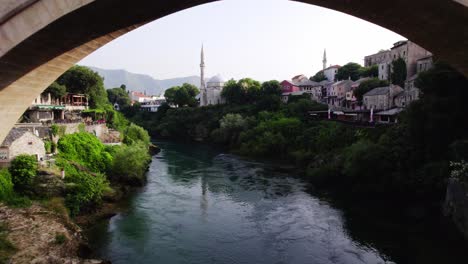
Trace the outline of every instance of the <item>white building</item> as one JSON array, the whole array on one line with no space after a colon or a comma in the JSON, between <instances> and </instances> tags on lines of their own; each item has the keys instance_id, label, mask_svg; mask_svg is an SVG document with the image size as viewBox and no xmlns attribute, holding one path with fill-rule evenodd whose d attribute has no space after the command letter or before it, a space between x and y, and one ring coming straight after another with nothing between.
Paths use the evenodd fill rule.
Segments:
<instances>
[{"instance_id":1,"label":"white building","mask_svg":"<svg viewBox=\"0 0 468 264\"><path fill-rule=\"evenodd\" d=\"M333 65L335 66L331 66L323 70L324 72L324 74L328 81L334 82L335 80L335 74L336 76L338 69L341 67L338 65Z\"/></svg>"},{"instance_id":2,"label":"white building","mask_svg":"<svg viewBox=\"0 0 468 264\"><path fill-rule=\"evenodd\" d=\"M203 90L201 98L205 98L205 102L207 103L203 105L211 105L220 104L224 103L224 100L221 95L222 90L224 86L225 82L221 76L217 75L213 77L207 82L207 87Z\"/></svg>"}]
</instances>

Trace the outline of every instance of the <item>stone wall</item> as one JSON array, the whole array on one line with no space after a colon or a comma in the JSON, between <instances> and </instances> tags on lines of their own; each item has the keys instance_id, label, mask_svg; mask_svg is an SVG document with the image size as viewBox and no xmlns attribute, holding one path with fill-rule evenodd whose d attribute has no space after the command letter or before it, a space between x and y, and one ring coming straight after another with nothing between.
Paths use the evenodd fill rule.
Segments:
<instances>
[{"instance_id":1,"label":"stone wall","mask_svg":"<svg viewBox=\"0 0 468 264\"><path fill-rule=\"evenodd\" d=\"M449 216L458 228L464 235L468 240L468 187L466 183L463 183L456 179L450 179L447 186L446 201L445 200L444 211L445 215Z\"/></svg>"}]
</instances>

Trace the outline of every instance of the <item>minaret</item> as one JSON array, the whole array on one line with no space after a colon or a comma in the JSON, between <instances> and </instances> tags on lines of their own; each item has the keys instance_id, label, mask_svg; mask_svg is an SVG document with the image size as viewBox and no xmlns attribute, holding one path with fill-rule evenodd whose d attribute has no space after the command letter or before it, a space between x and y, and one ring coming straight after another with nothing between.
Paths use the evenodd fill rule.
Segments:
<instances>
[{"instance_id":1,"label":"minaret","mask_svg":"<svg viewBox=\"0 0 468 264\"><path fill-rule=\"evenodd\" d=\"M201 80L200 91L200 105L203 106L207 105L207 98L204 73L205 68L204 53L203 43L202 45L201 52L201 56L200 71L201 69L200 76Z\"/></svg>"},{"instance_id":2,"label":"minaret","mask_svg":"<svg viewBox=\"0 0 468 264\"><path fill-rule=\"evenodd\" d=\"M205 67L204 54L204 49L202 44L201 53L201 61L200 65L201 75L200 73L201 77L201 83L200 88L203 89L205 88L204 71Z\"/></svg>"},{"instance_id":3,"label":"minaret","mask_svg":"<svg viewBox=\"0 0 468 264\"><path fill-rule=\"evenodd\" d=\"M326 53L326 49L324 49L323 62L323 70L327 69L326 68L327 62Z\"/></svg>"}]
</instances>

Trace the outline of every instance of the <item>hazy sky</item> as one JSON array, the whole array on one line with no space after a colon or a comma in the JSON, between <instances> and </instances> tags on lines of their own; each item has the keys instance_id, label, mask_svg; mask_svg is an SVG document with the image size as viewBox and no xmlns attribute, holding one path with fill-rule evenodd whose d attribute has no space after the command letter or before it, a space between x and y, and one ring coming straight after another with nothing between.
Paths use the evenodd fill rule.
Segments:
<instances>
[{"instance_id":1,"label":"hazy sky","mask_svg":"<svg viewBox=\"0 0 468 264\"><path fill-rule=\"evenodd\" d=\"M250 77L262 81L274 79L280 80L289 79L298 74L313 75L322 68L323 49L327 49L328 64L344 64L351 61L363 64L363 57L374 53L382 49L389 49L394 42L404 39L402 36L360 19L332 10L306 4L283 0L225 0L199 6L176 13L152 22L117 39L85 58L80 64L109 69L125 69L131 72L147 74L159 79L199 75L200 51L203 42L205 47L206 76L221 74L225 79Z\"/></svg>"}]
</instances>

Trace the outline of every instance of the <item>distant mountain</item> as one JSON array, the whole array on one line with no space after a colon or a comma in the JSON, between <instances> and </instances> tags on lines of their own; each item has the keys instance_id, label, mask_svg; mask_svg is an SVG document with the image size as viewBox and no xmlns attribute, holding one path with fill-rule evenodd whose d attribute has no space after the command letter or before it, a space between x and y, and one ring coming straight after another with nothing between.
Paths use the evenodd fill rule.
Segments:
<instances>
[{"instance_id":1,"label":"distant mountain","mask_svg":"<svg viewBox=\"0 0 468 264\"><path fill-rule=\"evenodd\" d=\"M132 73L122 69L116 70L112 70L104 69L93 67L87 66L95 71L104 78L104 85L107 89L116 87L120 87L121 84L125 84L128 90L133 91L145 92L149 95L162 95L166 89L170 88L170 87L182 85L183 83L187 83L192 84L199 87L200 81L200 76L193 76L169 79L163 79L161 80L155 79L149 75Z\"/></svg>"}]
</instances>

